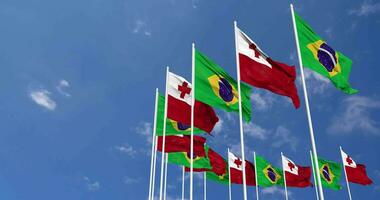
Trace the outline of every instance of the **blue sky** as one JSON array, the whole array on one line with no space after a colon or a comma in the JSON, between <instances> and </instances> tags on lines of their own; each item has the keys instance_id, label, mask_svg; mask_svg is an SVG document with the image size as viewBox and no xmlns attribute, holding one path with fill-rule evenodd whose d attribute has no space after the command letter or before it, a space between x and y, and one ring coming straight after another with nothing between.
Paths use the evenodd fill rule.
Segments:
<instances>
[{"instance_id":1,"label":"blue sky","mask_svg":"<svg viewBox=\"0 0 380 200\"><path fill-rule=\"evenodd\" d=\"M1 67L0 82L0 199L14 200L35 199L54 199L58 200L95 199L147 199L149 177L151 128L153 118L155 88L164 89L165 66L170 65L172 71L190 80L191 42L196 42L197 48L214 60L235 77L235 55L233 35L233 19L272 58L298 67L289 7L290 1L238 1L164 0L160 1L96 0L72 0L60 1L38 0L1 0L0 5L0 63ZM326 80L305 69L318 151L321 157L340 162L339 144L358 162L366 164L369 175L375 183L368 187L351 184L353 199L376 199L380 194L380 160L378 155L380 138L380 92L379 70L380 1L362 0L347 1L307 0L295 4L296 11L333 47L351 58L354 62L350 79L351 85L361 91L356 95L348 96L337 90ZM298 80L298 88L301 99L301 109L295 110L287 99L256 88L252 96L253 115L251 124L245 125L246 155L251 161L253 150L279 166L281 151L300 165L310 165L309 156L310 142L302 90ZM207 143L221 154L226 155L228 146L239 155L238 115L218 111L221 122ZM168 194L171 200L180 197L180 178L181 172L177 166L169 166ZM227 187L208 181L208 199L227 199ZM290 189L291 199L314 199L314 188L304 189ZM282 199L283 189L275 187L259 191L262 199ZM345 187L340 191L324 190L327 199L347 199ZM197 200L203 195L200 176L197 176L195 189ZM233 187L233 199L241 199L242 187L238 185ZM250 187L248 197L253 198L255 189Z\"/></svg>"}]
</instances>

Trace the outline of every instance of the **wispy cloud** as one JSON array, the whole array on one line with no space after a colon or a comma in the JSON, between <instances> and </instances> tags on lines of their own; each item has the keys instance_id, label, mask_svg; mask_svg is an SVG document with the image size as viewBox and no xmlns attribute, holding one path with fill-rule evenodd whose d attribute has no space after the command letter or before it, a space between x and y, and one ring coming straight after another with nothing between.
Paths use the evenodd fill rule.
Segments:
<instances>
[{"instance_id":1,"label":"wispy cloud","mask_svg":"<svg viewBox=\"0 0 380 200\"><path fill-rule=\"evenodd\" d=\"M100 189L100 183L98 181L94 181L90 180L90 178L86 176L84 176L83 179L86 185L86 188L90 191L96 191Z\"/></svg>"},{"instance_id":2,"label":"wispy cloud","mask_svg":"<svg viewBox=\"0 0 380 200\"><path fill-rule=\"evenodd\" d=\"M146 22L141 20L142 19L138 19L137 21L136 19L134 26L132 30L132 33L137 34L142 34L146 36L150 36L152 35L150 30L148 28Z\"/></svg>"},{"instance_id":3,"label":"wispy cloud","mask_svg":"<svg viewBox=\"0 0 380 200\"><path fill-rule=\"evenodd\" d=\"M68 81L63 79L62 79L56 87L57 91L62 95L66 97L70 97L72 96L68 93L64 91L64 89L70 87L70 85Z\"/></svg>"},{"instance_id":4,"label":"wispy cloud","mask_svg":"<svg viewBox=\"0 0 380 200\"><path fill-rule=\"evenodd\" d=\"M139 178L125 177L124 178L123 182L126 184L135 184L140 182L142 180Z\"/></svg>"},{"instance_id":5,"label":"wispy cloud","mask_svg":"<svg viewBox=\"0 0 380 200\"><path fill-rule=\"evenodd\" d=\"M221 133L223 129L223 124L224 122L222 118L219 118L219 120L215 126L213 130L214 133L217 134Z\"/></svg>"},{"instance_id":6,"label":"wispy cloud","mask_svg":"<svg viewBox=\"0 0 380 200\"><path fill-rule=\"evenodd\" d=\"M314 94L321 94L325 92L330 86L331 85L330 80L317 73L312 71L308 69L305 69L304 72L305 79L307 80L307 84L306 84L309 90L310 91ZM301 81L301 77L297 80Z\"/></svg>"},{"instance_id":7,"label":"wispy cloud","mask_svg":"<svg viewBox=\"0 0 380 200\"><path fill-rule=\"evenodd\" d=\"M380 122L379 122L371 117L371 113L375 113L372 111L380 109L380 101L368 97L362 96L351 96L345 99L344 99L342 103L341 112L332 118L330 125L327 130L329 134L330 133L339 134L350 133L355 130L360 130L366 133L376 135L380 135Z\"/></svg>"},{"instance_id":8,"label":"wispy cloud","mask_svg":"<svg viewBox=\"0 0 380 200\"><path fill-rule=\"evenodd\" d=\"M30 91L29 95L34 102L40 106L41 106L51 111L53 111L56 109L57 105L55 101L51 99L49 91L44 89L36 89L38 90L34 90Z\"/></svg>"},{"instance_id":9,"label":"wispy cloud","mask_svg":"<svg viewBox=\"0 0 380 200\"><path fill-rule=\"evenodd\" d=\"M263 188L261 191L262 194L265 195L271 195L278 194L285 195L285 190L283 189L281 189L277 187L270 187L266 188ZM288 191L288 197L291 197L292 196L292 192Z\"/></svg>"},{"instance_id":10,"label":"wispy cloud","mask_svg":"<svg viewBox=\"0 0 380 200\"><path fill-rule=\"evenodd\" d=\"M333 34L333 29L330 27L326 29L325 28L324 32L327 36L327 37L331 39L332 37L333 39L333 35L332 32Z\"/></svg>"},{"instance_id":11,"label":"wispy cloud","mask_svg":"<svg viewBox=\"0 0 380 200\"><path fill-rule=\"evenodd\" d=\"M137 153L137 152L132 146L127 144L125 144L118 146L114 146L114 149L120 152L121 153L125 154L131 157L134 157Z\"/></svg>"},{"instance_id":12,"label":"wispy cloud","mask_svg":"<svg viewBox=\"0 0 380 200\"><path fill-rule=\"evenodd\" d=\"M274 102L274 95L273 95L266 91L257 91L255 90L251 95L250 97L252 104L253 109L259 111L265 111L271 108Z\"/></svg>"},{"instance_id":13,"label":"wispy cloud","mask_svg":"<svg viewBox=\"0 0 380 200\"><path fill-rule=\"evenodd\" d=\"M265 129L262 127L254 123L250 122L251 123L245 124L243 125L244 131L247 135L256 139L264 140L267 139L267 138L270 133L267 129Z\"/></svg>"},{"instance_id":14,"label":"wispy cloud","mask_svg":"<svg viewBox=\"0 0 380 200\"><path fill-rule=\"evenodd\" d=\"M296 151L296 148L298 144L298 139L293 135L291 133L287 128L283 126L278 126L274 134L274 140L272 144L272 146L278 148L286 145L290 147L293 151Z\"/></svg>"},{"instance_id":15,"label":"wispy cloud","mask_svg":"<svg viewBox=\"0 0 380 200\"><path fill-rule=\"evenodd\" d=\"M367 1L362 2L360 6L357 8L349 10L349 14L351 15L362 16L368 16L375 13L380 12L380 3L378 2L374 3L371 1Z\"/></svg>"},{"instance_id":16,"label":"wispy cloud","mask_svg":"<svg viewBox=\"0 0 380 200\"><path fill-rule=\"evenodd\" d=\"M148 122L140 122L136 128L135 129L136 132L146 138L149 144L153 143L152 142L152 133L153 135L152 128L152 124Z\"/></svg>"}]
</instances>

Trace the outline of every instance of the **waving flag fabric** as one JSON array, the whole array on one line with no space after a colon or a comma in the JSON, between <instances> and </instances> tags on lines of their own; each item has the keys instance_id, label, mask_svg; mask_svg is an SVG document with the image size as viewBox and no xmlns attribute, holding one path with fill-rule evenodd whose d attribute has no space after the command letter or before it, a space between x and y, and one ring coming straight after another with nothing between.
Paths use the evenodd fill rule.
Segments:
<instances>
[{"instance_id":1,"label":"waving flag fabric","mask_svg":"<svg viewBox=\"0 0 380 200\"><path fill-rule=\"evenodd\" d=\"M175 152L190 152L191 142L190 136L165 136L165 151L166 153ZM194 149L194 154L201 156L205 156L204 145L206 141L206 139L202 137L198 136L194 136L194 141L193 145ZM163 137L159 135L157 142L157 149L158 151L162 151L162 147Z\"/></svg>"},{"instance_id":2,"label":"waving flag fabric","mask_svg":"<svg viewBox=\"0 0 380 200\"><path fill-rule=\"evenodd\" d=\"M348 181L354 183L364 185L369 185L373 183L371 179L368 176L366 172L366 166L362 164L358 164L347 154L342 150L341 149L341 154L343 162L346 172Z\"/></svg>"},{"instance_id":3,"label":"waving flag fabric","mask_svg":"<svg viewBox=\"0 0 380 200\"><path fill-rule=\"evenodd\" d=\"M171 135L190 135L191 131L190 126L180 122L167 118L166 127L166 136ZM165 102L165 97L161 95L159 95L157 108L157 112L156 117L157 115L156 131L156 135L159 136L163 136L163 129ZM205 132L198 128L194 128L194 134L200 134Z\"/></svg>"},{"instance_id":4,"label":"waving flag fabric","mask_svg":"<svg viewBox=\"0 0 380 200\"><path fill-rule=\"evenodd\" d=\"M175 164L187 167L190 167L190 163L191 157L190 152L178 152L174 153L168 153L168 162L172 164ZM211 166L210 161L208 157L208 146L205 145L204 147L205 155L199 155L196 153L194 153L193 160L193 168L210 169L211 169Z\"/></svg>"},{"instance_id":5,"label":"waving flag fabric","mask_svg":"<svg viewBox=\"0 0 380 200\"><path fill-rule=\"evenodd\" d=\"M210 59L196 49L195 54L195 75L196 95L196 99L211 106L223 109L229 111L239 112L238 99L238 91L237 82L227 73L223 69ZM251 115L251 109L250 96L251 90L246 84L241 84L242 108L245 121L250 121Z\"/></svg>"},{"instance_id":6,"label":"waving flag fabric","mask_svg":"<svg viewBox=\"0 0 380 200\"><path fill-rule=\"evenodd\" d=\"M257 172L256 176L257 176L258 185L264 187L268 187L276 185L284 185L284 181L283 174L282 170L280 168L274 167L267 161L262 157L260 156L256 156L256 162Z\"/></svg>"},{"instance_id":7,"label":"waving flag fabric","mask_svg":"<svg viewBox=\"0 0 380 200\"><path fill-rule=\"evenodd\" d=\"M297 165L291 160L288 158L284 156L282 156L282 165L285 172L286 179L286 183L287 187L306 187L311 186L310 177L311 179L311 168L309 167L304 167Z\"/></svg>"},{"instance_id":8,"label":"waving flag fabric","mask_svg":"<svg viewBox=\"0 0 380 200\"><path fill-rule=\"evenodd\" d=\"M230 172L231 182L232 183L239 184L243 184L243 163L241 159L233 154L234 153L229 152L228 157L228 163ZM255 186L256 185L255 176L254 165L248 161L246 159L245 173L246 171L246 184L251 186Z\"/></svg>"},{"instance_id":9,"label":"waving flag fabric","mask_svg":"<svg viewBox=\"0 0 380 200\"><path fill-rule=\"evenodd\" d=\"M322 38L318 36L308 24L297 14L295 14L296 23L299 43L299 47L301 52L302 58L302 62L304 66L314 71L331 80L335 87L339 89L348 94L354 94L359 92L351 87L348 81L351 70L352 61L347 57L341 53L337 51L327 44Z\"/></svg>"},{"instance_id":10,"label":"waving flag fabric","mask_svg":"<svg viewBox=\"0 0 380 200\"><path fill-rule=\"evenodd\" d=\"M343 187L339 184L341 176L341 168L340 164L332 161L324 160L325 159L318 158L318 163L320 176L321 178L322 186L325 187L336 190L338 190L342 188Z\"/></svg>"},{"instance_id":11,"label":"waving flag fabric","mask_svg":"<svg viewBox=\"0 0 380 200\"><path fill-rule=\"evenodd\" d=\"M253 86L269 90L271 92L291 98L293 103L296 108L299 108L300 102L297 90L295 83L296 77L296 72L295 68L279 62L273 60L267 56L265 54L245 33L238 29L236 38L238 45L237 50L239 55L240 71L241 80Z\"/></svg>"},{"instance_id":12,"label":"waving flag fabric","mask_svg":"<svg viewBox=\"0 0 380 200\"><path fill-rule=\"evenodd\" d=\"M168 79L168 106L167 117L169 118L187 125L191 125L191 92L192 88L190 83L183 78L173 73L169 72ZM199 101L195 101L194 110L194 126L203 130L209 133L211 132L215 125L219 120L213 108Z\"/></svg>"}]
</instances>

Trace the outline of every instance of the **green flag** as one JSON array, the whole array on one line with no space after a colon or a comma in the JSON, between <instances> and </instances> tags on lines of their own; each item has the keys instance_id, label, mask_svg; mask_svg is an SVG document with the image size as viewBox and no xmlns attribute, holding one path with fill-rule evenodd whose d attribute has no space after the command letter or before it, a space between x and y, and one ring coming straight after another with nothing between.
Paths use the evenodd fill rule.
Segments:
<instances>
[{"instance_id":1,"label":"green flag","mask_svg":"<svg viewBox=\"0 0 380 200\"><path fill-rule=\"evenodd\" d=\"M337 190L341 189L342 187L339 183L341 176L341 165L338 163L331 161L326 160L319 158L318 159L318 163L322 186L325 187L332 189Z\"/></svg>"},{"instance_id":2,"label":"green flag","mask_svg":"<svg viewBox=\"0 0 380 200\"><path fill-rule=\"evenodd\" d=\"M237 82L220 67L207 57L197 50L195 52L195 75L196 99L202 102L211 106L223 109L229 112L232 111L237 112L239 111L238 100L238 91ZM242 109L245 121L250 121L251 115L251 109L250 96L251 90L248 86L241 82Z\"/></svg>"},{"instance_id":3,"label":"green flag","mask_svg":"<svg viewBox=\"0 0 380 200\"><path fill-rule=\"evenodd\" d=\"M176 152L174 153L168 153L168 163L175 164L187 167L189 168L190 166L190 157L189 152ZM206 157L196 156L196 154L193 160L193 168L198 169L210 169L212 168L208 156L208 151L209 147L205 145L205 147Z\"/></svg>"},{"instance_id":4,"label":"green flag","mask_svg":"<svg viewBox=\"0 0 380 200\"><path fill-rule=\"evenodd\" d=\"M229 183L229 177L228 170L229 168L227 162L225 162L227 167L226 166L226 170L225 173L219 175L212 171L207 171L206 174L207 179L210 180L214 181L218 183L228 185Z\"/></svg>"},{"instance_id":5,"label":"green flag","mask_svg":"<svg viewBox=\"0 0 380 200\"><path fill-rule=\"evenodd\" d=\"M166 135L190 135L191 131L190 126L181 123L167 118L166 127ZM157 108L156 135L158 136L162 136L163 134L163 125L164 117L165 101L165 97L161 95L159 95L157 104ZM199 134L204 133L202 130L194 127L194 134Z\"/></svg>"},{"instance_id":6,"label":"green flag","mask_svg":"<svg viewBox=\"0 0 380 200\"><path fill-rule=\"evenodd\" d=\"M317 35L307 23L301 19L299 15L295 13L296 24L300 49L302 57L302 61L303 65L329 79L330 79L335 86L337 88L348 94L354 94L359 92L351 87L348 81L351 69L352 61L347 57L341 53L335 50L330 46L321 38Z\"/></svg>"},{"instance_id":7,"label":"green flag","mask_svg":"<svg viewBox=\"0 0 380 200\"><path fill-rule=\"evenodd\" d=\"M256 165L257 177L258 185L264 187L268 187L276 185L284 185L283 173L282 169L275 167L274 167L267 161L262 157L256 155Z\"/></svg>"}]
</instances>

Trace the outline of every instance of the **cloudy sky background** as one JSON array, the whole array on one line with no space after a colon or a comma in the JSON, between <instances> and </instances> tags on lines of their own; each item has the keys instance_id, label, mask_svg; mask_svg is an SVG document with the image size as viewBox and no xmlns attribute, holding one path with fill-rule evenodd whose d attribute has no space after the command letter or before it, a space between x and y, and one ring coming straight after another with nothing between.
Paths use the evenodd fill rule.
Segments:
<instances>
[{"instance_id":1,"label":"cloudy sky background","mask_svg":"<svg viewBox=\"0 0 380 200\"><path fill-rule=\"evenodd\" d=\"M160 1L98 0L35 1L17 0L2 0L0 4L0 69L0 199L14 200L33 199L95 199L146 199L148 191L151 137L154 106L154 92L156 87L164 91L165 66L170 65L172 71L190 80L191 74L191 43L195 42L198 49L213 59L234 77L236 76L233 28L233 19L272 58L298 67L289 6L290 1L240 1L164 0ZM349 96L337 90L325 79L305 69L318 151L320 157L340 162L339 144L358 162L366 164L374 185L366 187L351 184L353 199L376 199L380 194L380 160L378 155L380 138L380 93L379 69L380 1L362 0L348 1L306 0L295 4L296 11L333 47L351 58L354 62L350 79L352 86L360 91L357 95ZM253 111L252 122L245 125L247 159L253 160L253 150L276 165L280 165L280 151L301 165L310 165L309 157L310 141L301 85L299 78L297 82L302 104L300 110L295 110L289 100L256 88L251 96ZM207 143L221 154L226 155L228 146L234 153L239 154L238 115L219 111L220 122ZM178 166L169 166L168 194L171 200L180 197L181 172ZM208 181L208 199L228 199L227 187ZM291 199L315 199L314 188L302 189L289 189ZM260 190L261 199L283 199L283 188L274 187ZM346 187L340 191L325 190L325 197L331 199L347 199ZM195 190L197 199L202 197L202 176L197 174ZM233 199L241 199L242 186L233 186ZM253 198L255 189L250 187L248 197Z\"/></svg>"}]
</instances>

